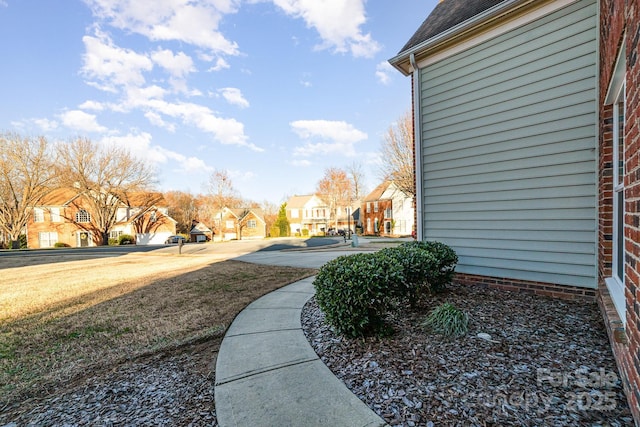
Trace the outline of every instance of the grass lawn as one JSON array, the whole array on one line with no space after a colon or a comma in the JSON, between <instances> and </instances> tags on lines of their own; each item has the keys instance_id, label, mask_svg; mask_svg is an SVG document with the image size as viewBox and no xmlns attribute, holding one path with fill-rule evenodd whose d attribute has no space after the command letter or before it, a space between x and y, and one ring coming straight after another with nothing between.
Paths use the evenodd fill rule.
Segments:
<instances>
[{"instance_id":1,"label":"grass lawn","mask_svg":"<svg viewBox=\"0 0 640 427\"><path fill-rule=\"evenodd\" d=\"M209 341L221 341L226 329L238 312L258 297L278 288L314 274L316 270L251 264L235 261L214 261L204 256L137 254L87 261L60 261L53 264L22 266L3 265L0 287L0 410L30 398L43 396L66 387L79 379L145 356L176 351L185 345Z\"/></svg>"}]
</instances>

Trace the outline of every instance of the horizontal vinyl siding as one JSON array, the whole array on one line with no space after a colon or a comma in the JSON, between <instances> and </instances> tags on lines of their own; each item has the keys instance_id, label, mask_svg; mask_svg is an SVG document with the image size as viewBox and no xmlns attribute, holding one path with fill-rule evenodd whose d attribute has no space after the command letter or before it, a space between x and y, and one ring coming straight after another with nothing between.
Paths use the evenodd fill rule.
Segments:
<instances>
[{"instance_id":1,"label":"horizontal vinyl siding","mask_svg":"<svg viewBox=\"0 0 640 427\"><path fill-rule=\"evenodd\" d=\"M454 247L460 259L457 272L595 288L596 164L596 2L586 0L577 2L538 20L422 69L421 116L423 175L423 231L427 239L444 241Z\"/></svg>"}]
</instances>

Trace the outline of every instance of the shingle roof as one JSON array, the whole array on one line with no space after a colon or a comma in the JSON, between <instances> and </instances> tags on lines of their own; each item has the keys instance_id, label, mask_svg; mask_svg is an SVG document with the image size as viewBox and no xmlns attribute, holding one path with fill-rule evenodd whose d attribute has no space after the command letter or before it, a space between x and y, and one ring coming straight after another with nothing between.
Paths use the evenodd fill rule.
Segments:
<instances>
[{"instance_id":1,"label":"shingle roof","mask_svg":"<svg viewBox=\"0 0 640 427\"><path fill-rule=\"evenodd\" d=\"M437 5L414 34L400 51L401 53L410 49L429 39L434 37L479 14L507 0L443 0Z\"/></svg>"},{"instance_id":2,"label":"shingle roof","mask_svg":"<svg viewBox=\"0 0 640 427\"><path fill-rule=\"evenodd\" d=\"M364 198L364 202L381 200L380 199L381 197L383 193L384 193L391 183L391 181L384 181L380 184Z\"/></svg>"}]
</instances>

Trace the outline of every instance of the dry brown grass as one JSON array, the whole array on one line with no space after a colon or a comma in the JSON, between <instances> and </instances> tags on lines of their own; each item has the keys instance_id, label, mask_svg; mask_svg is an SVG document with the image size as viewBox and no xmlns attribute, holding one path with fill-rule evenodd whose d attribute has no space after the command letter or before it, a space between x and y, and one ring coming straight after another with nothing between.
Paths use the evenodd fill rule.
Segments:
<instances>
[{"instance_id":1,"label":"dry brown grass","mask_svg":"<svg viewBox=\"0 0 640 427\"><path fill-rule=\"evenodd\" d=\"M313 274L313 269L257 265L234 261L212 262L211 257L137 254L89 261L76 261L3 269L0 284L0 407L31 397L41 396L78 378L145 355L169 351L185 344L221 337L237 313L249 303L265 293Z\"/></svg>"}]
</instances>

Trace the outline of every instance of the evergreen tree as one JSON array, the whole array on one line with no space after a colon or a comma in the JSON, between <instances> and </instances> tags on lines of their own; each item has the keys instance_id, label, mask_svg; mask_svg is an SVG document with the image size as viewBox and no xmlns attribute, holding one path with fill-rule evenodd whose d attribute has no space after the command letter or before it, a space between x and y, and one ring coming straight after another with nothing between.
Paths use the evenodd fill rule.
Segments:
<instances>
[{"instance_id":1,"label":"evergreen tree","mask_svg":"<svg viewBox=\"0 0 640 427\"><path fill-rule=\"evenodd\" d=\"M290 225L286 215L286 202L281 205L279 210L277 219L274 225L278 228L280 233L280 237L290 236Z\"/></svg>"}]
</instances>

